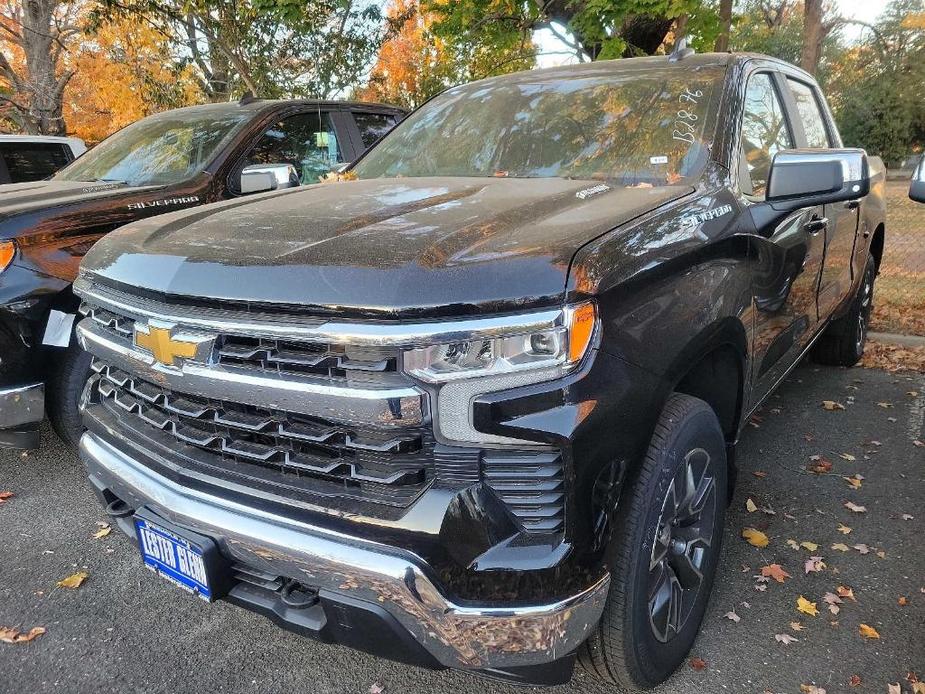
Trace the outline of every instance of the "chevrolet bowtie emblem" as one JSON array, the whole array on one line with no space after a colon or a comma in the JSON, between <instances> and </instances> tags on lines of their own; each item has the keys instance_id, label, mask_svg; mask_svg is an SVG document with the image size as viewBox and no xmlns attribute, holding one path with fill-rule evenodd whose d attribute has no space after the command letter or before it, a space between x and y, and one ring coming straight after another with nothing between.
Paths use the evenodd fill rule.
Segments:
<instances>
[{"instance_id":1,"label":"chevrolet bowtie emblem","mask_svg":"<svg viewBox=\"0 0 925 694\"><path fill-rule=\"evenodd\" d=\"M174 335L176 329L172 326L163 326L152 324L144 325L136 322L134 333L134 342L136 346L152 354L156 361L167 366L176 366L177 359L195 359L203 361L208 361L214 337L191 334Z\"/></svg>"}]
</instances>

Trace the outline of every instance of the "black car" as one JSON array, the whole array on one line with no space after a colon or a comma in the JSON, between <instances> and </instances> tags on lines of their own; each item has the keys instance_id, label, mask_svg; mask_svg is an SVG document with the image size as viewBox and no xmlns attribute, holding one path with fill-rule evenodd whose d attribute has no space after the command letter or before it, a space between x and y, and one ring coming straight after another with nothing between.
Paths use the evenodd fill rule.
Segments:
<instances>
[{"instance_id":1,"label":"black car","mask_svg":"<svg viewBox=\"0 0 925 694\"><path fill-rule=\"evenodd\" d=\"M633 689L653 687L681 664L699 629L719 561L725 509L735 480L735 444L750 415L809 350L823 363L851 365L861 357L885 235L883 165L860 150L845 149L813 77L791 65L762 55L677 55L599 62L501 76L450 89L413 113L354 164L341 183L273 194L131 224L91 249L74 289L83 301L79 338L94 358L85 397L81 455L108 514L139 545L145 564L202 599L228 599L299 633L422 666L462 668L526 683L558 684L570 678L576 658L598 678ZM181 594L163 610L184 611Z\"/></svg>"},{"instance_id":2,"label":"black car","mask_svg":"<svg viewBox=\"0 0 925 694\"><path fill-rule=\"evenodd\" d=\"M39 444L38 427L46 409L52 424L65 441L75 446L82 430L76 402L88 374L89 358L74 342L72 326L79 302L70 290L81 258L98 239L125 223L260 191L316 183L333 169L357 158L405 114L401 109L377 104L307 101L270 101L246 98L240 102L190 107L150 116L119 131L48 180L0 186L0 447L32 448Z\"/></svg>"}]
</instances>

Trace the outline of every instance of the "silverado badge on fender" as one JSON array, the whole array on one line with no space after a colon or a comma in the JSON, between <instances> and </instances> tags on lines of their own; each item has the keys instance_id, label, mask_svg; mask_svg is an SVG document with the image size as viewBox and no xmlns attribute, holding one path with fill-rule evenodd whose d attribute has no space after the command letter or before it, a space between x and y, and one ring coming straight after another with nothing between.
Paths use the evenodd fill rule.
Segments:
<instances>
[{"instance_id":1,"label":"silverado badge on fender","mask_svg":"<svg viewBox=\"0 0 925 694\"><path fill-rule=\"evenodd\" d=\"M156 361L167 366L178 366L176 359L194 359L200 361L207 361L214 343L214 337L209 335L197 335L184 332L175 338L173 334L175 325L152 323L148 325L136 323L134 331L134 342L135 346L151 353Z\"/></svg>"}]
</instances>

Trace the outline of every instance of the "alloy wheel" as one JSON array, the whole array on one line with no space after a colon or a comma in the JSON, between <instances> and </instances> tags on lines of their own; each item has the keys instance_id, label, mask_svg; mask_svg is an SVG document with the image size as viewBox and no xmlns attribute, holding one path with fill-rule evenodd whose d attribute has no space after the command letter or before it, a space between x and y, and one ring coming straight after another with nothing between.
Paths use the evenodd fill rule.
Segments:
<instances>
[{"instance_id":1,"label":"alloy wheel","mask_svg":"<svg viewBox=\"0 0 925 694\"><path fill-rule=\"evenodd\" d=\"M715 528L716 488L710 455L701 447L688 452L666 491L653 543L649 567L648 598L650 625L658 641L668 642L682 630L693 609L704 578L703 573L712 545Z\"/></svg>"}]
</instances>

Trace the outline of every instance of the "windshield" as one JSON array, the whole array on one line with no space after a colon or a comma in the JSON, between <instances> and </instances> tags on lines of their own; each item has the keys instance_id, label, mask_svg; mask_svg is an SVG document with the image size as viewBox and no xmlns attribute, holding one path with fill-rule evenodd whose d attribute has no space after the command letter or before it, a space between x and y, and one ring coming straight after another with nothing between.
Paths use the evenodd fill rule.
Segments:
<instances>
[{"instance_id":1,"label":"windshield","mask_svg":"<svg viewBox=\"0 0 925 694\"><path fill-rule=\"evenodd\" d=\"M179 111L152 116L130 125L111 136L54 176L56 180L79 181L115 181L134 186L176 184L188 179L206 167L224 141L250 114L240 112L201 114Z\"/></svg>"},{"instance_id":2,"label":"windshield","mask_svg":"<svg viewBox=\"0 0 925 694\"><path fill-rule=\"evenodd\" d=\"M656 185L674 184L699 174L707 161L712 137L713 97L719 95L724 67L712 66L701 68L656 67L644 70L606 69L564 78L562 73L523 73L449 89L406 118L352 169L359 178L441 176L556 177L616 181L625 185L647 184Z\"/></svg>"}]
</instances>

